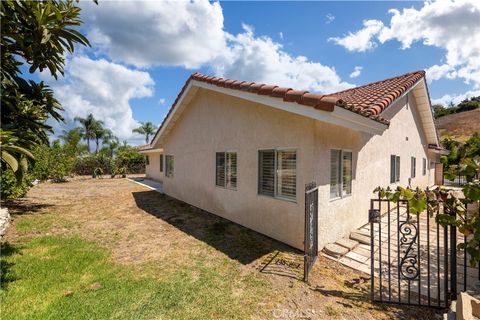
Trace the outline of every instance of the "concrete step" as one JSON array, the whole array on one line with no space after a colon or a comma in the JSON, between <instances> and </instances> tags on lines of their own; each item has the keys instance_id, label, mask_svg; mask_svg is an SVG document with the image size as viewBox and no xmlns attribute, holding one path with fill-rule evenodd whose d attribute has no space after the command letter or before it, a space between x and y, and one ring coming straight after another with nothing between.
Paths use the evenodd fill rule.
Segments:
<instances>
[{"instance_id":1,"label":"concrete step","mask_svg":"<svg viewBox=\"0 0 480 320\"><path fill-rule=\"evenodd\" d=\"M346 248L350 251L354 249L359 243L360 242L351 239L345 238L343 238L339 240L334 243L336 244Z\"/></svg>"},{"instance_id":2,"label":"concrete step","mask_svg":"<svg viewBox=\"0 0 480 320\"><path fill-rule=\"evenodd\" d=\"M362 244L370 245L371 243L371 239L369 234L368 236L365 232L361 231L355 231L350 234L350 239L358 242Z\"/></svg>"},{"instance_id":3,"label":"concrete step","mask_svg":"<svg viewBox=\"0 0 480 320\"><path fill-rule=\"evenodd\" d=\"M339 258L349 252L349 249L346 248L341 246L334 243L329 243L331 244L327 244L323 249L324 252L329 255L335 258Z\"/></svg>"},{"instance_id":4,"label":"concrete step","mask_svg":"<svg viewBox=\"0 0 480 320\"><path fill-rule=\"evenodd\" d=\"M443 319L446 320L456 320L456 300L453 300L451 304L449 309L447 313L443 314Z\"/></svg>"}]
</instances>

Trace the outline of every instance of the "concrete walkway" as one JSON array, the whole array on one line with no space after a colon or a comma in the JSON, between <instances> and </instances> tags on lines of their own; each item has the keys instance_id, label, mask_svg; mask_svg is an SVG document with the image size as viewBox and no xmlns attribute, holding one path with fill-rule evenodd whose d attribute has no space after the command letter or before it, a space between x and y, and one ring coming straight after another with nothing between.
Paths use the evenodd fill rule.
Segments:
<instances>
[{"instance_id":1,"label":"concrete walkway","mask_svg":"<svg viewBox=\"0 0 480 320\"><path fill-rule=\"evenodd\" d=\"M150 189L158 192L163 194L163 186L161 182L156 181L145 178L140 178L136 177L138 178L128 178L128 180L143 186Z\"/></svg>"}]
</instances>

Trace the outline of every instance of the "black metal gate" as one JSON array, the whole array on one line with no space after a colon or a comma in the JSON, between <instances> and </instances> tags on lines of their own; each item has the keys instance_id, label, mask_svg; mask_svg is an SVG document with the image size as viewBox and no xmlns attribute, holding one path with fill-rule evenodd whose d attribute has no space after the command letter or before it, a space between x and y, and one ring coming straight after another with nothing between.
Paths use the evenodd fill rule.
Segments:
<instances>
[{"instance_id":1,"label":"black metal gate","mask_svg":"<svg viewBox=\"0 0 480 320\"><path fill-rule=\"evenodd\" d=\"M469 290L480 277L480 266L470 267L468 257L463 250L457 250L457 244L468 240L459 234L456 227L443 227L436 222L435 215L442 210L442 206L438 207L437 212L411 213L406 200L392 201L384 199L372 199L369 214L371 245L370 265L371 269L371 300L378 302L430 306L443 308L448 306L451 300L456 298L458 292Z\"/></svg>"},{"instance_id":2,"label":"black metal gate","mask_svg":"<svg viewBox=\"0 0 480 320\"><path fill-rule=\"evenodd\" d=\"M318 254L318 187L316 187L316 183L312 182L305 186L305 223L304 246L304 281L308 282L308 277L309 273L317 258Z\"/></svg>"}]
</instances>

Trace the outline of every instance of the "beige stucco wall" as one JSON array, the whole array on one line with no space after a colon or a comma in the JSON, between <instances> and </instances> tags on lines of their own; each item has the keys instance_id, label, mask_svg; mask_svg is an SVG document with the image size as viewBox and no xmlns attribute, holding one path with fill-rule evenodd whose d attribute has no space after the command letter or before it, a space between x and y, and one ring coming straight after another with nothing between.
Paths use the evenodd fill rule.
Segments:
<instances>
[{"instance_id":1,"label":"beige stucco wall","mask_svg":"<svg viewBox=\"0 0 480 320\"><path fill-rule=\"evenodd\" d=\"M164 154L172 154L175 158L174 177L163 177L158 170L158 155L150 158L150 164L147 168L147 176L163 181L165 192L171 196L240 224L298 248L303 249L304 211L304 184L315 180L319 186L319 247L349 234L350 230L367 222L369 203L374 188L379 185L390 185L390 154L401 155L401 185L407 185L410 174L410 156L417 157L417 178L413 179L412 185L423 187L429 184L428 175L422 176L422 158L426 157L426 143L416 128L420 120L410 97L410 107L406 108L406 98L390 108L390 114L384 115L392 120L390 126L381 136L375 136L321 122L211 91L201 89L185 110L162 145L152 146L164 149ZM293 148L297 150L297 197L296 202L257 195L258 171L258 150L269 148ZM342 199L330 201L330 152L332 148L353 150L354 175L352 196ZM238 182L237 191L215 187L215 152L236 151L238 159Z\"/></svg>"},{"instance_id":2,"label":"beige stucco wall","mask_svg":"<svg viewBox=\"0 0 480 320\"><path fill-rule=\"evenodd\" d=\"M372 135L321 123L316 123L316 136L317 160L319 164L316 168L316 178L319 188L319 243L321 247L342 237L348 236L351 230L368 222L368 210L370 206L370 200L374 195L372 191L378 186L390 186L394 189L398 186L407 186L411 173L411 156L416 157L416 177L411 180L411 186L424 188L433 184L434 168L428 169L428 161L437 161L436 156L428 152L428 144L425 140L413 95L411 94L389 108L389 111L384 113L384 117L390 120L389 128L380 135ZM342 199L330 200L329 169L330 153L331 148L341 148L353 150L353 170L352 195ZM390 157L393 153L400 156L400 181L395 184L390 184ZM422 158L427 158L427 175L422 175Z\"/></svg>"},{"instance_id":3,"label":"beige stucco wall","mask_svg":"<svg viewBox=\"0 0 480 320\"><path fill-rule=\"evenodd\" d=\"M190 103L162 146L165 155L170 154L174 156L175 167L173 177L164 177L163 182L165 192L169 195L262 233L298 248L303 248L303 186L305 181L313 178L311 172L312 164L314 120L271 109L239 99L204 90ZM296 202L273 198L257 194L258 150L269 148L297 148L297 168L306 168L297 171L297 197ZM238 180L236 191L215 186L215 152L232 151L237 152L237 170Z\"/></svg>"},{"instance_id":4,"label":"beige stucco wall","mask_svg":"<svg viewBox=\"0 0 480 320\"><path fill-rule=\"evenodd\" d=\"M160 172L160 153L151 153L147 154L149 158L149 163L146 167L146 177L157 181L163 181L164 177L164 172Z\"/></svg>"}]
</instances>

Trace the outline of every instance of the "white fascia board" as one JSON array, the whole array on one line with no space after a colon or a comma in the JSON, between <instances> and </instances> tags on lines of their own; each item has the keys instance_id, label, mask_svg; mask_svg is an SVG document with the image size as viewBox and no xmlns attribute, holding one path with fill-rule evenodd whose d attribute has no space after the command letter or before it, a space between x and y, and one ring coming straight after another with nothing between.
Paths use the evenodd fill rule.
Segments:
<instances>
[{"instance_id":1,"label":"white fascia board","mask_svg":"<svg viewBox=\"0 0 480 320\"><path fill-rule=\"evenodd\" d=\"M421 118L421 122L423 126L428 143L439 145L432 113L430 103L427 92L425 78L419 79L416 83L405 92L394 100L391 104L387 106L384 110L385 111L392 106L399 102L404 97L411 92L414 94L415 99L423 99L424 101L420 102L416 101L417 110ZM421 94L418 94L418 90L421 90ZM430 138L434 138L431 141Z\"/></svg>"},{"instance_id":2,"label":"white fascia board","mask_svg":"<svg viewBox=\"0 0 480 320\"><path fill-rule=\"evenodd\" d=\"M162 148L157 148L155 149L151 149L139 150L139 153L142 154L160 153L164 152Z\"/></svg>"},{"instance_id":3,"label":"white fascia board","mask_svg":"<svg viewBox=\"0 0 480 320\"><path fill-rule=\"evenodd\" d=\"M281 99L268 96L259 95L255 93L251 93L217 86L195 80L191 80L191 84L198 87L210 90L268 106L285 111L307 117L317 120L373 134L382 134L388 127L388 126L348 110L341 107L335 106L334 111L330 112L316 109L312 107L306 106L291 102L286 102Z\"/></svg>"},{"instance_id":4,"label":"white fascia board","mask_svg":"<svg viewBox=\"0 0 480 320\"><path fill-rule=\"evenodd\" d=\"M432 109L431 107L431 103L429 97L427 89L427 84L425 80L425 78L423 78L423 82L424 86L423 87L423 91L425 96L422 98L426 100L426 102L428 110L427 120L431 125L427 127L430 129L430 133L434 139L435 144L438 146L440 145L435 125L435 122Z\"/></svg>"}]
</instances>

